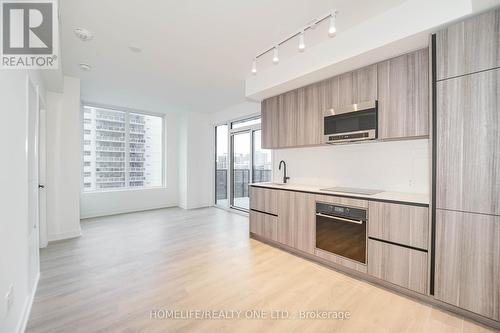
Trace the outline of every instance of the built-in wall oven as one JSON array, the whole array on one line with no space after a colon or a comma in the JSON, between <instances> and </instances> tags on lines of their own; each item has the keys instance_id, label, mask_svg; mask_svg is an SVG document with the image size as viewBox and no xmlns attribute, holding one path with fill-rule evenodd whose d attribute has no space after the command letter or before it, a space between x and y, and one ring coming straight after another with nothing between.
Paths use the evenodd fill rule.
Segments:
<instances>
[{"instance_id":1,"label":"built-in wall oven","mask_svg":"<svg viewBox=\"0 0 500 333\"><path fill-rule=\"evenodd\" d=\"M367 214L366 209L345 206L320 202L316 202L316 248L356 261L366 265L366 255L367 241L366 236Z\"/></svg>"},{"instance_id":2,"label":"built-in wall oven","mask_svg":"<svg viewBox=\"0 0 500 333\"><path fill-rule=\"evenodd\" d=\"M378 108L377 101L371 101L362 103L349 105L338 108L333 108L327 111L324 116L324 142L330 144L351 142L355 141L376 139L378 135L377 129L378 125Z\"/></svg>"}]
</instances>

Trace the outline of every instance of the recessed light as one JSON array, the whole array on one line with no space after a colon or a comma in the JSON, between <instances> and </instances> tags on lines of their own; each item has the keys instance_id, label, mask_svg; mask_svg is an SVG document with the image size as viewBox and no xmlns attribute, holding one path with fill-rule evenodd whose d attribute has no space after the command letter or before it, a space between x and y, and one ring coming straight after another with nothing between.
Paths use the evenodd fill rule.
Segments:
<instances>
[{"instance_id":1,"label":"recessed light","mask_svg":"<svg viewBox=\"0 0 500 333\"><path fill-rule=\"evenodd\" d=\"M75 28L74 31L75 34L80 40L85 41L90 41L93 37L93 33L87 29L83 28Z\"/></svg>"},{"instance_id":2,"label":"recessed light","mask_svg":"<svg viewBox=\"0 0 500 333\"><path fill-rule=\"evenodd\" d=\"M86 72L92 71L90 70L92 69L90 65L84 63L80 63L79 66L80 70Z\"/></svg>"},{"instance_id":3,"label":"recessed light","mask_svg":"<svg viewBox=\"0 0 500 333\"><path fill-rule=\"evenodd\" d=\"M138 48L140 47L131 46L130 45L129 50L134 53L138 53L142 52L142 49Z\"/></svg>"}]
</instances>

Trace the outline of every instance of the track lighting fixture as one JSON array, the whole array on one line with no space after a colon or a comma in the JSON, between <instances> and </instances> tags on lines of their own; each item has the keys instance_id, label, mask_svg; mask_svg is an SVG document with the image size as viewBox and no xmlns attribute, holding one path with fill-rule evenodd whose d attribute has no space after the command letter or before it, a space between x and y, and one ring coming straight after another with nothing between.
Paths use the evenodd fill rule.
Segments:
<instances>
[{"instance_id":1,"label":"track lighting fixture","mask_svg":"<svg viewBox=\"0 0 500 333\"><path fill-rule=\"evenodd\" d=\"M298 48L299 52L303 52L304 51L306 46L305 43L305 32L303 31L301 31L299 35L299 39Z\"/></svg>"},{"instance_id":2,"label":"track lighting fixture","mask_svg":"<svg viewBox=\"0 0 500 333\"><path fill-rule=\"evenodd\" d=\"M336 26L336 16L337 12L336 11L332 13L330 17L330 21L329 25L328 34L330 37L334 37L335 36L337 31Z\"/></svg>"},{"instance_id":3,"label":"track lighting fixture","mask_svg":"<svg viewBox=\"0 0 500 333\"><path fill-rule=\"evenodd\" d=\"M274 45L259 54L253 59L252 64L251 73L255 75L257 72L257 67L256 63L259 58L272 51L273 55L272 60L273 64L277 65L280 61L279 56L279 47L285 43L293 39L294 40L298 39L298 51L303 53L306 47L305 40L305 32L310 29L314 29L321 23L329 19L328 34L330 37L334 37L337 33L336 22L337 10L334 10L327 14L328 15L323 16L318 19L310 21L307 25L297 32L290 35Z\"/></svg>"},{"instance_id":4,"label":"track lighting fixture","mask_svg":"<svg viewBox=\"0 0 500 333\"><path fill-rule=\"evenodd\" d=\"M275 46L274 48L272 61L273 61L274 64L278 64L279 62L279 55L278 46Z\"/></svg>"}]
</instances>

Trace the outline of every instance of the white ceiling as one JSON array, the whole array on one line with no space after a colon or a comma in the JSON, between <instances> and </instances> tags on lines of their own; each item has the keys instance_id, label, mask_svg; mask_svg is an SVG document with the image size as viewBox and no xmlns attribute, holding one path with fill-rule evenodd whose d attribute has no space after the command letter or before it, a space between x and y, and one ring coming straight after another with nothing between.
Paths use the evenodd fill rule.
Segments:
<instances>
[{"instance_id":1,"label":"white ceiling","mask_svg":"<svg viewBox=\"0 0 500 333\"><path fill-rule=\"evenodd\" d=\"M400 0L250 0L186 0L182 1L162 0L93 0L77 1L61 0L62 54L64 74L81 78L81 88L82 100L95 103L159 112L197 111L214 112L245 100L244 81L249 72L252 58L259 52L311 21L337 8L340 12L337 23L339 33L404 1ZM74 27L84 27L94 32L94 39L86 43L79 40L73 34ZM93 67L91 72L80 72L78 63L88 63ZM142 53L134 53L129 50L130 46L142 48Z\"/></svg>"}]
</instances>

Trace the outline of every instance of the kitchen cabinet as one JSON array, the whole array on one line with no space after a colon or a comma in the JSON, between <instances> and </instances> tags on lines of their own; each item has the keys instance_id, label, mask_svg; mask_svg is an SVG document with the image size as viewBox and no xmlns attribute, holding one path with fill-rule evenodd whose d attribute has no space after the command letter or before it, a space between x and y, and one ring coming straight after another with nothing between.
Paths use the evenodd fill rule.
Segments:
<instances>
[{"instance_id":1,"label":"kitchen cabinet","mask_svg":"<svg viewBox=\"0 0 500 333\"><path fill-rule=\"evenodd\" d=\"M321 103L322 87L320 83L317 83L298 89L298 100L297 98L298 105L297 114L296 139L295 146L319 145L322 142L323 126L323 110Z\"/></svg>"},{"instance_id":2,"label":"kitchen cabinet","mask_svg":"<svg viewBox=\"0 0 500 333\"><path fill-rule=\"evenodd\" d=\"M279 191L278 216L278 242L308 253L314 254L315 244L315 202L313 194L289 191Z\"/></svg>"},{"instance_id":3,"label":"kitchen cabinet","mask_svg":"<svg viewBox=\"0 0 500 333\"><path fill-rule=\"evenodd\" d=\"M277 241L277 217L275 216L255 211L250 211L249 215L250 225L250 232L259 236L270 240Z\"/></svg>"},{"instance_id":4,"label":"kitchen cabinet","mask_svg":"<svg viewBox=\"0 0 500 333\"><path fill-rule=\"evenodd\" d=\"M428 207L423 207L370 201L369 204L369 211L368 236L379 239L417 248L426 250L428 248L429 232L429 214Z\"/></svg>"},{"instance_id":5,"label":"kitchen cabinet","mask_svg":"<svg viewBox=\"0 0 500 333\"><path fill-rule=\"evenodd\" d=\"M261 136L261 147L267 149L277 148L279 145L279 96L275 96L264 100L261 104Z\"/></svg>"},{"instance_id":6,"label":"kitchen cabinet","mask_svg":"<svg viewBox=\"0 0 500 333\"><path fill-rule=\"evenodd\" d=\"M429 133L428 125L429 121L429 61L428 48L407 54L379 63L377 67L378 93L378 135L380 139L392 139L423 136L427 136Z\"/></svg>"},{"instance_id":7,"label":"kitchen cabinet","mask_svg":"<svg viewBox=\"0 0 500 333\"><path fill-rule=\"evenodd\" d=\"M293 90L279 96L279 105L278 136L279 134L278 147L281 148L292 147L296 146L297 140L297 135L296 137L298 122L298 90Z\"/></svg>"},{"instance_id":8,"label":"kitchen cabinet","mask_svg":"<svg viewBox=\"0 0 500 333\"><path fill-rule=\"evenodd\" d=\"M500 320L500 217L487 215L458 212L438 209L436 213L435 282L435 297L442 301L496 320Z\"/></svg>"},{"instance_id":9,"label":"kitchen cabinet","mask_svg":"<svg viewBox=\"0 0 500 333\"><path fill-rule=\"evenodd\" d=\"M339 85L339 106L344 106L369 101L373 101L377 99L377 65L375 64L350 72L340 75L338 79Z\"/></svg>"},{"instance_id":10,"label":"kitchen cabinet","mask_svg":"<svg viewBox=\"0 0 500 333\"><path fill-rule=\"evenodd\" d=\"M436 147L436 208L496 215L500 215L500 111L500 69L496 69L437 82L437 115L436 124L437 128Z\"/></svg>"},{"instance_id":11,"label":"kitchen cabinet","mask_svg":"<svg viewBox=\"0 0 500 333\"><path fill-rule=\"evenodd\" d=\"M490 69L500 66L500 28L500 10L498 9L474 17L450 26L436 33L437 80L441 80Z\"/></svg>"},{"instance_id":12,"label":"kitchen cabinet","mask_svg":"<svg viewBox=\"0 0 500 333\"><path fill-rule=\"evenodd\" d=\"M277 190L262 188L261 187L249 186L250 209L270 214L278 215L278 192Z\"/></svg>"},{"instance_id":13,"label":"kitchen cabinet","mask_svg":"<svg viewBox=\"0 0 500 333\"><path fill-rule=\"evenodd\" d=\"M394 284L423 294L427 294L428 282L428 261L427 252L411 249L405 247L369 239L368 242L368 274Z\"/></svg>"}]
</instances>

